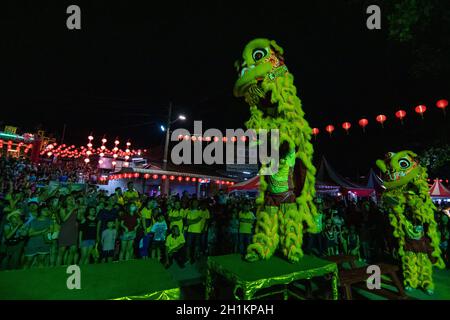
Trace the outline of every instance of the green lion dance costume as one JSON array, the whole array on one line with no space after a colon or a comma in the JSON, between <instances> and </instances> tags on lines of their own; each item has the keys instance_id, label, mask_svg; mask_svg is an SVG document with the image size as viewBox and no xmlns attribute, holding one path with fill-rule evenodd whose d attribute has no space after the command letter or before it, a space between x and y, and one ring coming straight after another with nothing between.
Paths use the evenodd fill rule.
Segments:
<instances>
[{"instance_id":1,"label":"green lion dance costume","mask_svg":"<svg viewBox=\"0 0 450 320\"><path fill-rule=\"evenodd\" d=\"M439 247L440 238L434 216L435 207L428 193L427 174L425 169L421 167L416 159L416 154L410 151L403 151L396 153L389 152L383 160L377 160L376 163L383 173L384 185L387 189L383 195L383 202L388 210L391 224L394 229L394 237L398 239L399 243L398 253L401 259L405 286L407 290L414 288L422 288L432 295L434 287L432 276L432 270L433 264L441 269L445 267Z\"/></svg>"},{"instance_id":2,"label":"green lion dance costume","mask_svg":"<svg viewBox=\"0 0 450 320\"><path fill-rule=\"evenodd\" d=\"M234 88L234 96L243 97L250 106L251 117L245 126L255 130L264 129L268 130L279 129L279 166L277 172L267 176L261 175L260 194L257 200L259 207L257 214L256 231L252 242L247 249L246 260L251 261L270 258L278 248L289 261L296 262L303 256L302 246L303 232L317 232L316 227L317 212L313 200L315 193L315 169L312 163L313 148L310 142L312 131L304 117L300 99L296 95L296 88L293 83L294 79L284 63L283 50L276 42L265 39L255 39L247 44L242 55L243 60L236 63L239 75Z\"/></svg>"}]
</instances>

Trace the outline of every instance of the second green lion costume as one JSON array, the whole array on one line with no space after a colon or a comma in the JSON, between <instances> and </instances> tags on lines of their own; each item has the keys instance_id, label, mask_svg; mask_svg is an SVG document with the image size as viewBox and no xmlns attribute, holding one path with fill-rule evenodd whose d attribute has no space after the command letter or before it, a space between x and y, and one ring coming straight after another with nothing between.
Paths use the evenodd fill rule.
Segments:
<instances>
[{"instance_id":1,"label":"second green lion costume","mask_svg":"<svg viewBox=\"0 0 450 320\"><path fill-rule=\"evenodd\" d=\"M313 200L315 193L315 168L312 163L313 148L310 142L312 130L305 119L300 100L297 96L297 90L293 83L293 77L284 63L283 50L273 41L266 39L255 39L248 43L244 49L241 61L236 64L240 76L234 86L234 96L243 97L250 106L251 118L246 124L248 128L256 130L263 129L269 130L274 129L279 129L279 172L266 176L261 175L260 194L257 200L259 207L257 214L256 231L252 242L247 249L246 259L250 261L261 259L269 259L278 248L289 261L296 262L303 256L302 246L303 232L316 232L316 218L318 217Z\"/></svg>"},{"instance_id":2,"label":"second green lion costume","mask_svg":"<svg viewBox=\"0 0 450 320\"><path fill-rule=\"evenodd\" d=\"M433 264L441 269L445 267L439 246L440 240L434 215L435 207L430 198L426 170L420 166L416 158L416 154L411 151L402 151L395 153L389 152L383 160L377 160L376 164L384 174L383 178L386 189L382 198L384 206L388 209L389 217L391 224L394 229L394 237L398 239L398 254L401 259L405 286L407 290L414 288L421 288L432 294L434 287L432 273Z\"/></svg>"}]
</instances>

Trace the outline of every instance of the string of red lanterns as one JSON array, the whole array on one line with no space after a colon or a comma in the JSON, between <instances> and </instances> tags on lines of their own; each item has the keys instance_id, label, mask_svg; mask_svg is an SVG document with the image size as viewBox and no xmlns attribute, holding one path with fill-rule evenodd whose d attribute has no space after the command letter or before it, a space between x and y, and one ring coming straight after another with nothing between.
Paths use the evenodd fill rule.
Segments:
<instances>
[{"instance_id":1,"label":"string of red lanterns","mask_svg":"<svg viewBox=\"0 0 450 320\"><path fill-rule=\"evenodd\" d=\"M442 110L445 116L446 109L448 105L448 100L444 99L441 99L436 102L436 107ZM424 119L424 114L427 110L426 106L422 104L415 106L414 111ZM403 121L407 114L408 113L404 110L401 109L395 112L395 117L399 119L403 126ZM384 124L387 120L387 116L384 114L380 114L375 117L376 122L380 124L382 128L384 128ZM362 129L365 133L365 129L369 122L368 118L362 118L358 120L358 124ZM347 122L343 122L341 126L343 130L345 130L348 135L349 131L352 126L351 122L345 121ZM325 131L329 133L330 138L335 129L334 125L329 124L325 127ZM312 133L316 139L320 131L318 127L312 128Z\"/></svg>"},{"instance_id":2,"label":"string of red lanterns","mask_svg":"<svg viewBox=\"0 0 450 320\"><path fill-rule=\"evenodd\" d=\"M187 182L193 182L206 183L211 182L211 179L204 178L200 178L188 176L180 176L170 175L168 179L172 181L176 180L180 182L184 181ZM113 174L108 177L109 180L132 179L136 179L141 177L140 173L122 173L118 174ZM154 180L161 178L163 180L167 179L167 175L161 175L155 174L151 175L147 173L147 174L142 175L143 178L147 180L151 178ZM232 185L236 184L232 181L222 180L214 180L215 184L228 185Z\"/></svg>"},{"instance_id":3,"label":"string of red lanterns","mask_svg":"<svg viewBox=\"0 0 450 320\"><path fill-rule=\"evenodd\" d=\"M127 166L129 158L136 155L139 156L143 154L141 149L136 150L130 149L131 143L129 140L126 144L126 150L119 149L118 145L120 142L117 138L114 142L114 148L110 151L106 146L107 140L104 136L101 140L102 143L100 147L94 149L93 143L94 139L93 135L89 135L86 147L82 146L76 149L75 145L68 146L64 144L58 146L57 142L46 145L40 153L42 155L46 155L49 157L53 156L63 158L71 158L76 159L84 156L84 162L89 164L91 156L97 155L102 158L105 157L110 157L115 158L111 165L115 166L117 158L125 159L124 166ZM99 165L104 161L99 158ZM144 148L143 153L148 152Z\"/></svg>"},{"instance_id":4,"label":"string of red lanterns","mask_svg":"<svg viewBox=\"0 0 450 320\"><path fill-rule=\"evenodd\" d=\"M20 152L21 149L24 148L24 152L25 154L29 152L29 150L33 148L33 144L26 144L23 142L19 142L16 147L15 152ZM5 141L2 139L0 139L0 149L1 151L6 143L7 147L7 150L8 152L12 150L12 146L14 142L13 140L9 140Z\"/></svg>"}]
</instances>

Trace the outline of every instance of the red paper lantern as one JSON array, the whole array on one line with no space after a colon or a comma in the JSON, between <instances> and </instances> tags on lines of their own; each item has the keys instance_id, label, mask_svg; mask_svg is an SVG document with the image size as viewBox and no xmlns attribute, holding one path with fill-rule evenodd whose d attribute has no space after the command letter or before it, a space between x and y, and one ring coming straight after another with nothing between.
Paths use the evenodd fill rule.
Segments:
<instances>
[{"instance_id":1,"label":"red paper lantern","mask_svg":"<svg viewBox=\"0 0 450 320\"><path fill-rule=\"evenodd\" d=\"M398 110L395 114L395 115L399 120L400 118L401 124L403 124L403 117L404 119L406 115L406 111L402 110Z\"/></svg>"},{"instance_id":2,"label":"red paper lantern","mask_svg":"<svg viewBox=\"0 0 450 320\"><path fill-rule=\"evenodd\" d=\"M349 122L344 122L342 125L342 127L345 131L346 129L346 131L348 135L348 131L351 127L351 123Z\"/></svg>"},{"instance_id":3,"label":"red paper lantern","mask_svg":"<svg viewBox=\"0 0 450 320\"><path fill-rule=\"evenodd\" d=\"M181 182L183 178L180 176L176 179L179 179L177 180Z\"/></svg>"},{"instance_id":4,"label":"red paper lantern","mask_svg":"<svg viewBox=\"0 0 450 320\"><path fill-rule=\"evenodd\" d=\"M172 174L169 178L172 182L175 178Z\"/></svg>"},{"instance_id":5,"label":"red paper lantern","mask_svg":"<svg viewBox=\"0 0 450 320\"><path fill-rule=\"evenodd\" d=\"M448 100L444 99L443 99L436 101L436 106L441 109L443 110L445 116L445 110L448 105Z\"/></svg>"},{"instance_id":6,"label":"red paper lantern","mask_svg":"<svg viewBox=\"0 0 450 320\"><path fill-rule=\"evenodd\" d=\"M161 179L164 180L168 177L166 175L162 175Z\"/></svg>"},{"instance_id":7,"label":"red paper lantern","mask_svg":"<svg viewBox=\"0 0 450 320\"><path fill-rule=\"evenodd\" d=\"M194 177L190 180L192 180L192 182L196 182L198 180Z\"/></svg>"},{"instance_id":8,"label":"red paper lantern","mask_svg":"<svg viewBox=\"0 0 450 320\"><path fill-rule=\"evenodd\" d=\"M366 126L370 123L368 122L370 121L365 118L361 118L363 119L359 119L358 123L361 128L363 128L363 132L365 132Z\"/></svg>"},{"instance_id":9,"label":"red paper lantern","mask_svg":"<svg viewBox=\"0 0 450 320\"><path fill-rule=\"evenodd\" d=\"M376 121L380 123L382 127L384 127L383 125L386 120L387 120L387 117L385 115L381 114L376 117Z\"/></svg>"},{"instance_id":10,"label":"red paper lantern","mask_svg":"<svg viewBox=\"0 0 450 320\"><path fill-rule=\"evenodd\" d=\"M185 179L186 181L190 181L190 177L185 177Z\"/></svg>"},{"instance_id":11,"label":"red paper lantern","mask_svg":"<svg viewBox=\"0 0 450 320\"><path fill-rule=\"evenodd\" d=\"M313 135L316 136L319 134L320 130L317 128L313 128L312 131Z\"/></svg>"},{"instance_id":12,"label":"red paper lantern","mask_svg":"<svg viewBox=\"0 0 450 320\"><path fill-rule=\"evenodd\" d=\"M333 125L327 125L325 128L325 129L330 135L331 137L331 135L334 130L335 129Z\"/></svg>"},{"instance_id":13,"label":"red paper lantern","mask_svg":"<svg viewBox=\"0 0 450 320\"><path fill-rule=\"evenodd\" d=\"M152 179L156 179L154 180L158 179L158 175L156 174L155 173L152 177L154 178Z\"/></svg>"},{"instance_id":14,"label":"red paper lantern","mask_svg":"<svg viewBox=\"0 0 450 320\"><path fill-rule=\"evenodd\" d=\"M423 114L426 110L427 109L425 105L419 105L415 108L415 112L421 115L422 119L423 118Z\"/></svg>"},{"instance_id":15,"label":"red paper lantern","mask_svg":"<svg viewBox=\"0 0 450 320\"><path fill-rule=\"evenodd\" d=\"M150 178L150 174L144 174L144 179L149 179Z\"/></svg>"}]
</instances>

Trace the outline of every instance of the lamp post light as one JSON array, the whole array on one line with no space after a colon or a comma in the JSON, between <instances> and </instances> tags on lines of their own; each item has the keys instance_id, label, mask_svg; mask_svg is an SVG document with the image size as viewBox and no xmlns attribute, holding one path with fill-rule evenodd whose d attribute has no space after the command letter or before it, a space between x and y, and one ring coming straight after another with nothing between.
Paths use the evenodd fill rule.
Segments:
<instances>
[{"instance_id":1,"label":"lamp post light","mask_svg":"<svg viewBox=\"0 0 450 320\"><path fill-rule=\"evenodd\" d=\"M172 104L170 101L169 106L167 122L166 126L160 125L161 130L166 132L165 143L164 151L163 166L163 170L166 171L167 169L168 156L168 152L170 137L170 129L171 125L179 120L183 121L187 118L183 115L179 115L175 120L171 120L172 116ZM165 179L163 185L163 194L167 196L169 189L169 179Z\"/></svg>"}]
</instances>

